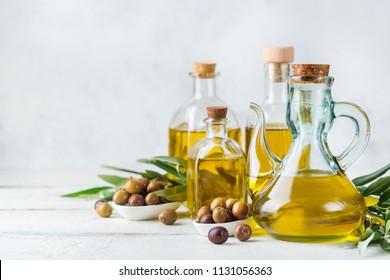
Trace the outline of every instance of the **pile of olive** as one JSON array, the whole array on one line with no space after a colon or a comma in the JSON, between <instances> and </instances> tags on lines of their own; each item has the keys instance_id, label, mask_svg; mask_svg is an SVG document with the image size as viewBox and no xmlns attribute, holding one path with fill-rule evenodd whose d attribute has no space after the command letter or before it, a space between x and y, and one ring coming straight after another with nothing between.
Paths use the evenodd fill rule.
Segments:
<instances>
[{"instance_id":1,"label":"pile of olive","mask_svg":"<svg viewBox=\"0 0 390 280\"><path fill-rule=\"evenodd\" d=\"M197 218L199 223L207 223L205 224L214 223L220 223L231 222L237 220L242 220L248 217L249 212L249 208L247 204L243 202L237 201L237 199L231 198L227 199L226 201L222 198L215 198L210 205L205 205L200 208L197 213Z\"/></svg>"},{"instance_id":2,"label":"pile of olive","mask_svg":"<svg viewBox=\"0 0 390 280\"><path fill-rule=\"evenodd\" d=\"M136 179L130 178L125 184L123 188L117 189L113 197L113 202L118 205L140 206L149 205L154 205L169 202L166 200L156 195L154 191L163 189L167 187L156 181L150 181L145 178L140 178Z\"/></svg>"}]
</instances>

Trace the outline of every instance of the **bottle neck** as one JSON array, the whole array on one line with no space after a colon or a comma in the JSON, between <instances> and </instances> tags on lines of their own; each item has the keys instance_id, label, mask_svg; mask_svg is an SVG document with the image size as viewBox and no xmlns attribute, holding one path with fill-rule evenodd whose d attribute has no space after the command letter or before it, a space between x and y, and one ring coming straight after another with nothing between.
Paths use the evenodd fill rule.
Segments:
<instances>
[{"instance_id":1,"label":"bottle neck","mask_svg":"<svg viewBox=\"0 0 390 280\"><path fill-rule=\"evenodd\" d=\"M206 125L206 137L209 138L227 138L227 131L226 127L227 123L227 119L226 118L220 119L207 118L205 121Z\"/></svg>"},{"instance_id":2,"label":"bottle neck","mask_svg":"<svg viewBox=\"0 0 390 280\"><path fill-rule=\"evenodd\" d=\"M267 63L264 65L265 75L265 91L266 97L265 104L278 104L287 103L288 87L288 83L287 81L290 69L290 65L287 63Z\"/></svg>"},{"instance_id":3,"label":"bottle neck","mask_svg":"<svg viewBox=\"0 0 390 280\"><path fill-rule=\"evenodd\" d=\"M214 78L198 78L200 77L193 76L194 84L193 90L194 90L194 98L212 97L216 96L216 79Z\"/></svg>"}]
</instances>

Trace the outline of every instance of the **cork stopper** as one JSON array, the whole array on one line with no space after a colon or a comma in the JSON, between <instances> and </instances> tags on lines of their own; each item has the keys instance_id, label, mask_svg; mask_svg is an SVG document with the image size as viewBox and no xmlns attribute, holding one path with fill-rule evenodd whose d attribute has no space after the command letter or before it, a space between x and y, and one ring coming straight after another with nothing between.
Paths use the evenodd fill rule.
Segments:
<instances>
[{"instance_id":1,"label":"cork stopper","mask_svg":"<svg viewBox=\"0 0 390 280\"><path fill-rule=\"evenodd\" d=\"M263 50L263 58L264 62L269 63L288 63L293 61L294 59L294 48L292 47L264 47Z\"/></svg>"},{"instance_id":2,"label":"cork stopper","mask_svg":"<svg viewBox=\"0 0 390 280\"><path fill-rule=\"evenodd\" d=\"M330 65L328 64L293 64L292 67L293 76L328 76L329 72Z\"/></svg>"},{"instance_id":3,"label":"cork stopper","mask_svg":"<svg viewBox=\"0 0 390 280\"><path fill-rule=\"evenodd\" d=\"M193 64L194 71L198 76L200 78L213 78L217 75L215 75L215 71L216 63L210 63L196 62L194 63Z\"/></svg>"},{"instance_id":4,"label":"cork stopper","mask_svg":"<svg viewBox=\"0 0 390 280\"><path fill-rule=\"evenodd\" d=\"M207 112L208 118L220 119L225 118L226 118L228 108L226 107L218 106L214 106L216 107L207 107Z\"/></svg>"}]
</instances>

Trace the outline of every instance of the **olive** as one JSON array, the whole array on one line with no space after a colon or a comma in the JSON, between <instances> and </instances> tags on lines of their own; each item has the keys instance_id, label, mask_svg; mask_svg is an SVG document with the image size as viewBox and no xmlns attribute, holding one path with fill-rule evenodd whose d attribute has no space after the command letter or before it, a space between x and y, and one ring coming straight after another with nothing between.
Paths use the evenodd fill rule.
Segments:
<instances>
[{"instance_id":1,"label":"olive","mask_svg":"<svg viewBox=\"0 0 390 280\"><path fill-rule=\"evenodd\" d=\"M207 213L200 217L199 222L200 223L205 224L209 224L214 223L213 219L211 214Z\"/></svg>"},{"instance_id":2,"label":"olive","mask_svg":"<svg viewBox=\"0 0 390 280\"><path fill-rule=\"evenodd\" d=\"M208 233L208 238L212 243L217 244L222 244L226 242L228 238L228 232L226 228L219 226L212 228Z\"/></svg>"},{"instance_id":3,"label":"olive","mask_svg":"<svg viewBox=\"0 0 390 280\"><path fill-rule=\"evenodd\" d=\"M162 189L163 189L163 185L160 183L156 181L153 181L149 183L147 187L147 193L148 193Z\"/></svg>"},{"instance_id":4,"label":"olive","mask_svg":"<svg viewBox=\"0 0 390 280\"><path fill-rule=\"evenodd\" d=\"M197 219L200 220L200 217L206 214L211 214L211 211L209 206L205 205L203 206L198 210L197 215Z\"/></svg>"},{"instance_id":5,"label":"olive","mask_svg":"<svg viewBox=\"0 0 390 280\"><path fill-rule=\"evenodd\" d=\"M231 210L226 210L226 214L227 213L225 222L230 222L234 220L234 218L233 214Z\"/></svg>"},{"instance_id":6,"label":"olive","mask_svg":"<svg viewBox=\"0 0 390 280\"><path fill-rule=\"evenodd\" d=\"M232 212L234 217L239 220L245 219L248 215L249 209L247 204L243 202L237 202L233 205Z\"/></svg>"},{"instance_id":7,"label":"olive","mask_svg":"<svg viewBox=\"0 0 390 280\"><path fill-rule=\"evenodd\" d=\"M226 209L221 207L218 207L214 209L212 213L212 216L215 223L221 223L225 222L227 217L227 213Z\"/></svg>"},{"instance_id":8,"label":"olive","mask_svg":"<svg viewBox=\"0 0 390 280\"><path fill-rule=\"evenodd\" d=\"M237 202L237 199L233 198L230 198L226 200L226 209L231 210L232 210L233 205Z\"/></svg>"},{"instance_id":9,"label":"olive","mask_svg":"<svg viewBox=\"0 0 390 280\"><path fill-rule=\"evenodd\" d=\"M99 216L106 218L110 217L112 213L112 208L109 203L105 202L101 202L96 205L96 211Z\"/></svg>"},{"instance_id":10,"label":"olive","mask_svg":"<svg viewBox=\"0 0 390 280\"><path fill-rule=\"evenodd\" d=\"M146 195L145 200L145 204L148 205L155 205L159 203L160 202L160 198L154 193L150 193Z\"/></svg>"},{"instance_id":11,"label":"olive","mask_svg":"<svg viewBox=\"0 0 390 280\"><path fill-rule=\"evenodd\" d=\"M250 203L246 205L248 205L248 215L249 217L253 216L254 209L253 211L253 205Z\"/></svg>"},{"instance_id":12,"label":"olive","mask_svg":"<svg viewBox=\"0 0 390 280\"><path fill-rule=\"evenodd\" d=\"M220 198L216 198L211 202L210 207L211 211L214 211L215 208L220 207L227 209L226 208L226 203L224 199L219 197Z\"/></svg>"},{"instance_id":13,"label":"olive","mask_svg":"<svg viewBox=\"0 0 390 280\"><path fill-rule=\"evenodd\" d=\"M103 202L107 202L107 201L103 199L100 199L96 201L94 205L95 210L98 204Z\"/></svg>"},{"instance_id":14,"label":"olive","mask_svg":"<svg viewBox=\"0 0 390 280\"><path fill-rule=\"evenodd\" d=\"M163 224L170 225L174 224L177 219L177 214L175 210L171 209L166 209L160 212L158 217L159 221L163 223Z\"/></svg>"},{"instance_id":15,"label":"olive","mask_svg":"<svg viewBox=\"0 0 390 280\"><path fill-rule=\"evenodd\" d=\"M142 186L139 182L131 178L125 183L124 189L130 194L138 194L142 191L143 187Z\"/></svg>"},{"instance_id":16,"label":"olive","mask_svg":"<svg viewBox=\"0 0 390 280\"><path fill-rule=\"evenodd\" d=\"M113 196L113 201L114 203L119 205L123 205L127 203L129 199L129 195L130 196L128 192L122 189L120 189L116 191Z\"/></svg>"},{"instance_id":17,"label":"olive","mask_svg":"<svg viewBox=\"0 0 390 280\"><path fill-rule=\"evenodd\" d=\"M133 206L143 206L145 204L145 200L143 196L139 194L135 194L131 195L128 201L128 205Z\"/></svg>"},{"instance_id":18,"label":"olive","mask_svg":"<svg viewBox=\"0 0 390 280\"><path fill-rule=\"evenodd\" d=\"M251 237L252 231L249 225L245 224L239 224L235 227L234 231L234 235L237 239L241 241L245 241L249 239Z\"/></svg>"},{"instance_id":19,"label":"olive","mask_svg":"<svg viewBox=\"0 0 390 280\"><path fill-rule=\"evenodd\" d=\"M149 180L146 178L140 177L142 178L138 178L137 181L139 183L140 183L143 189L146 190L149 183Z\"/></svg>"}]
</instances>

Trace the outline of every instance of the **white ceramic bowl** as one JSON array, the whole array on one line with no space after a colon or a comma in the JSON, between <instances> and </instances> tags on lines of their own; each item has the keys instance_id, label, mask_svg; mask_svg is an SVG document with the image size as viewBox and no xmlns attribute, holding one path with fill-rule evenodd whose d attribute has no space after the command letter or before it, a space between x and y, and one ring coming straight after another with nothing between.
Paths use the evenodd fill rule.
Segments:
<instances>
[{"instance_id":1,"label":"white ceramic bowl","mask_svg":"<svg viewBox=\"0 0 390 280\"><path fill-rule=\"evenodd\" d=\"M198 222L198 220L194 220L193 223L194 227L198 230L198 232L202 235L208 236L208 232L213 228L219 226L221 226L227 229L229 236L233 236L236 225L244 223L249 225L252 227L253 224L252 221L255 223L253 218L249 216L249 218L242 220L238 220L231 222L223 223L203 224Z\"/></svg>"},{"instance_id":2,"label":"white ceramic bowl","mask_svg":"<svg viewBox=\"0 0 390 280\"><path fill-rule=\"evenodd\" d=\"M176 210L181 204L181 202L169 202L171 203L156 204L158 205L136 206L119 205L112 203L115 210L123 217L127 219L137 221L146 220L157 219L159 214L162 210L169 209Z\"/></svg>"}]
</instances>

